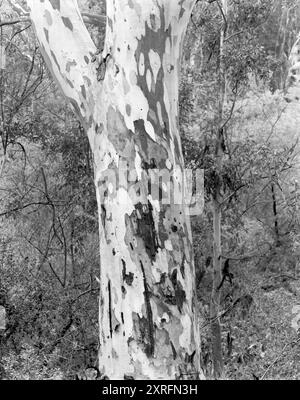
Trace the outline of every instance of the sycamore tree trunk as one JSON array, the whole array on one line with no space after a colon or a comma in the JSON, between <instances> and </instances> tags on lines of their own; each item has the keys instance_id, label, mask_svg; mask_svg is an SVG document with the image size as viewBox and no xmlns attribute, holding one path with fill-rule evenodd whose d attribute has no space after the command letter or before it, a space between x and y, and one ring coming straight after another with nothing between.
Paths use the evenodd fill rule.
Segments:
<instances>
[{"instance_id":1,"label":"sycamore tree trunk","mask_svg":"<svg viewBox=\"0 0 300 400\"><path fill-rule=\"evenodd\" d=\"M107 23L105 44L97 65L91 61L96 49L83 23L76 0L26 0L44 59L54 78L74 108L88 135L94 159L94 171L99 213L101 266L100 283L100 343L99 368L103 376L112 379L196 379L200 377L199 354L199 337L195 309L195 291L190 222L184 203L183 160L178 127L178 85L183 39L195 0L129 0L107 1Z\"/></svg>"}]
</instances>

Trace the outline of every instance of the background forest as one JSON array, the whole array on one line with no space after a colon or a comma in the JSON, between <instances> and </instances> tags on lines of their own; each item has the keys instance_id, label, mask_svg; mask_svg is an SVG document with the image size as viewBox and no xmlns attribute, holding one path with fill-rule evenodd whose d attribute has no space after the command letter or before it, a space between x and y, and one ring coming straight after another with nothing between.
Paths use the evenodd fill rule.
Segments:
<instances>
[{"instance_id":1,"label":"background forest","mask_svg":"<svg viewBox=\"0 0 300 400\"><path fill-rule=\"evenodd\" d=\"M213 282L212 259L215 234L213 227L214 209L214 194L218 188L221 207L221 243L223 259L230 271L220 290L221 339L225 379L300 379L300 338L298 332L300 317L300 198L299 179L300 87L291 89L286 85L290 66L288 58L300 30L300 6L298 0L229 0L226 17L221 11L217 1L198 1L187 33L183 58L180 97L180 123L186 166L204 169L205 187L205 207L203 215L192 217L198 301L201 315L202 367L207 377L212 379L212 346L209 305ZM98 338L98 286L99 264L97 207L93 179L93 164L88 141L79 123L52 80L44 64L29 23L1 25L1 20L16 19L16 14L4 0L0 0L0 113L1 153L6 157L0 171L0 305L6 309L6 327L0 331L0 379L88 379L94 377L97 360ZM105 2L81 0L81 10L105 14ZM89 28L99 47L104 36L104 28ZM218 165L217 160L221 137L222 163ZM220 133L220 96L222 100L222 137ZM220 47L220 35L223 31L223 41Z\"/></svg>"}]
</instances>

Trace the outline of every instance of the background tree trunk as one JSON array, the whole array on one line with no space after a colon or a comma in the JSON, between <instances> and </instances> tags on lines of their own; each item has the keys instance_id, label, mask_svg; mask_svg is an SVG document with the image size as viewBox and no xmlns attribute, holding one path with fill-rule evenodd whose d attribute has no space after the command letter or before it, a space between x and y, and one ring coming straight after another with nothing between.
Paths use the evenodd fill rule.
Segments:
<instances>
[{"instance_id":1,"label":"background tree trunk","mask_svg":"<svg viewBox=\"0 0 300 400\"><path fill-rule=\"evenodd\" d=\"M275 242L276 246L279 246L280 244L280 238L278 222L278 217L277 204L275 187L274 183L271 183L272 201L272 207L274 220L274 224Z\"/></svg>"},{"instance_id":2,"label":"background tree trunk","mask_svg":"<svg viewBox=\"0 0 300 400\"><path fill-rule=\"evenodd\" d=\"M100 343L99 366L102 375L114 379L191 379L200 377L199 354L200 349L198 326L195 309L195 279L189 216L184 204L183 159L178 128L178 86L183 39L195 0L146 0L107 2L107 25L105 46L97 68L91 61L96 49L84 25L75 0L39 2L28 0L32 18L44 58L53 76L73 106L88 135L94 158L95 181L99 211L101 267L100 312ZM151 180L156 171L171 177L165 186L156 180L149 191ZM168 185L171 195L168 202Z\"/></svg>"},{"instance_id":3,"label":"background tree trunk","mask_svg":"<svg viewBox=\"0 0 300 400\"><path fill-rule=\"evenodd\" d=\"M216 143L216 175L213 199L212 198L213 218L213 281L210 311L211 324L212 342L213 370L214 377L218 378L222 375L223 369L222 340L222 335L219 317L220 299L221 288L219 285L222 280L221 237L221 226L222 212L221 208L222 198L222 167L224 154L225 138L225 128L223 118L224 108L224 104L226 100L226 76L224 58L224 42L226 37L227 25L227 0L222 0L220 7L223 22L220 37L219 68L219 92L218 119Z\"/></svg>"}]
</instances>

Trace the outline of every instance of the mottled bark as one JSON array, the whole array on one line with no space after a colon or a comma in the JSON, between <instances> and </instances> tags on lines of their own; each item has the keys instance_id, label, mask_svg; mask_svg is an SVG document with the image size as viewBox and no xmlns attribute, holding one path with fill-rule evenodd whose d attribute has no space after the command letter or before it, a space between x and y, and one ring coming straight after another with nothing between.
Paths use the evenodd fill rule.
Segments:
<instances>
[{"instance_id":1,"label":"mottled bark","mask_svg":"<svg viewBox=\"0 0 300 400\"><path fill-rule=\"evenodd\" d=\"M98 68L91 61L95 48L84 25L75 0L62 1L56 0L28 0L32 19L45 60L58 84L72 104L88 134L94 158L95 181L99 211L101 268L100 311L100 343L99 368L102 374L112 379L191 379L200 377L199 354L199 336L195 310L195 287L190 224L185 205L177 201L184 193L181 175L184 166L178 127L178 86L181 51L185 32L195 0L120 0L107 2L107 24L105 45ZM168 205L162 199L168 198L167 187L158 182L154 191L149 192L150 177L157 169L171 174L170 189L177 192L177 200L172 197ZM127 168L131 174L121 174Z\"/></svg>"}]
</instances>

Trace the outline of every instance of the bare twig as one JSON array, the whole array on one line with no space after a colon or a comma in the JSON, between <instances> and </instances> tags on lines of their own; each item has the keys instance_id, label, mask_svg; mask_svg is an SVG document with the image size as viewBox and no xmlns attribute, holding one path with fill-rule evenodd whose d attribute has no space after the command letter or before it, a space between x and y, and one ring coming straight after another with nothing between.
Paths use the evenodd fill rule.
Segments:
<instances>
[{"instance_id":1,"label":"bare twig","mask_svg":"<svg viewBox=\"0 0 300 400\"><path fill-rule=\"evenodd\" d=\"M253 253L242 256L236 256L226 255L224 254L220 255L220 258L226 259L234 261L241 261L251 259L251 258L262 257L262 254L258 253Z\"/></svg>"},{"instance_id":2,"label":"bare twig","mask_svg":"<svg viewBox=\"0 0 300 400\"><path fill-rule=\"evenodd\" d=\"M21 23L25 23L23 22L27 23L31 21L27 18L19 18L21 19L9 20L5 20L0 22L0 27L7 26L15 25L16 24Z\"/></svg>"},{"instance_id":3,"label":"bare twig","mask_svg":"<svg viewBox=\"0 0 300 400\"><path fill-rule=\"evenodd\" d=\"M49 202L32 202L30 203L16 207L14 208L1 213L0 212L0 217L11 214L11 213L16 212L22 210L31 206L38 205L49 205Z\"/></svg>"},{"instance_id":4,"label":"bare twig","mask_svg":"<svg viewBox=\"0 0 300 400\"><path fill-rule=\"evenodd\" d=\"M282 350L281 351L274 361L270 364L261 377L260 380L263 380L272 367L277 363L284 353L287 347L291 345L293 345L300 342L300 337L296 340L291 341L293 342L286 343Z\"/></svg>"}]
</instances>

